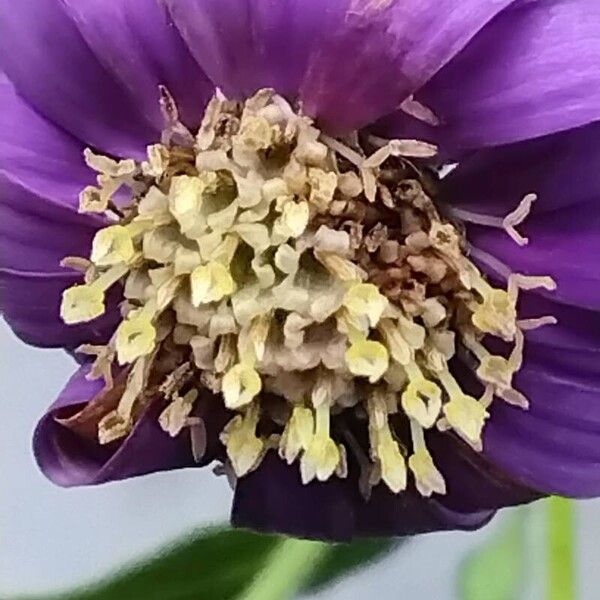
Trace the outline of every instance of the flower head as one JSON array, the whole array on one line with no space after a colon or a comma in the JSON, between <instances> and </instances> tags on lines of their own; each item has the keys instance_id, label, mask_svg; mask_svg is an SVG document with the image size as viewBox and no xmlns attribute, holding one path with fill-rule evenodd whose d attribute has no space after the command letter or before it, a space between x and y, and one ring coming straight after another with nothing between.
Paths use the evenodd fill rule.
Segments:
<instances>
[{"instance_id":1,"label":"flower head","mask_svg":"<svg viewBox=\"0 0 600 600\"><path fill-rule=\"evenodd\" d=\"M481 526L501 506L528 501L546 493L597 494L593 455L577 449L591 447L597 386L593 361L600 345L599 289L593 256L600 248L599 214L593 203L600 78L584 47L595 47L600 14L593 0L558 2L551 10L540 3L418 0L408 11L404 3L363 0L285 0L277 10L264 0L129 2L27 0L0 19L0 96L5 106L0 137L0 209L10 226L2 229L2 314L27 342L75 349L88 358L35 431L38 464L51 479L63 485L91 484L159 470L221 462L237 481L233 517L236 524L323 539ZM48 27L63 41L46 53L30 52L43 38Z\"/></svg>"}]
</instances>

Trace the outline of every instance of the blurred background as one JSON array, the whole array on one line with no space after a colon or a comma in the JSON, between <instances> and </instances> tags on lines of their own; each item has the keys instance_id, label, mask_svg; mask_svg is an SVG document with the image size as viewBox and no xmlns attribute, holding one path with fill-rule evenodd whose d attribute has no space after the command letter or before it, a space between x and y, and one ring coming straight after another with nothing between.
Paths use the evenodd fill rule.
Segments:
<instances>
[{"instance_id":1,"label":"blurred background","mask_svg":"<svg viewBox=\"0 0 600 600\"><path fill-rule=\"evenodd\" d=\"M35 350L19 342L4 323L0 322L1 389L0 462L2 481L0 488L0 599L28 597L66 597L68 590L92 584L160 553L162 549L209 525L226 524L232 494L225 479L215 477L209 469L166 473L95 488L66 490L52 486L37 470L31 452L31 435L38 418L59 392L73 370L73 361L61 351ZM549 505L542 503L523 509L505 511L488 527L476 533L437 533L409 540L370 565L340 576L318 592L301 595L322 600L350 600L376 597L380 600L412 599L456 600L598 600L600 596L600 501L578 502L573 511L573 532L567 531L553 550ZM574 575L570 576L568 538L573 535ZM576 594L559 584L565 576L576 580ZM557 512L569 515L570 506L562 504ZM236 558L233 554L222 566L226 570ZM176 597L162 592L164 600ZM209 600L222 600L212 595Z\"/></svg>"}]
</instances>

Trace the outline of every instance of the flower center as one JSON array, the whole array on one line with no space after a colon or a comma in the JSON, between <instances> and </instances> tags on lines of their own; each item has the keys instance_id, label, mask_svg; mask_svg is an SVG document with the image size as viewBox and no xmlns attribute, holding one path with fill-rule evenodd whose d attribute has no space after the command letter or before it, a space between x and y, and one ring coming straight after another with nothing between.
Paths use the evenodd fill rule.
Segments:
<instances>
[{"instance_id":1,"label":"flower center","mask_svg":"<svg viewBox=\"0 0 600 600\"><path fill-rule=\"evenodd\" d=\"M268 450L275 447L288 463L298 461L303 482L346 476L348 451L363 469L364 493L382 480L396 494L406 488L410 469L420 494L445 493L445 483L426 446L426 429L452 430L477 451L482 448L482 432L493 396L526 408L528 402L511 384L521 365L524 339L516 309L519 288L554 287L552 279L511 275L507 291L492 287L467 257L465 240L457 227L439 214L435 201L436 173L425 165L437 152L431 145L413 140L382 140L360 132L346 139L330 139L274 92L264 89L242 104L217 96L207 106L204 119L195 137L179 122L175 105L163 89L168 126L161 144L149 146L147 162L117 161L85 151L88 164L99 173L97 185L81 192L81 211L106 213L114 223L96 233L89 261L69 257L64 264L85 268L86 282L65 291L60 315L68 323L91 321L103 313L105 291L118 282L124 283L123 319L107 347L81 347L81 351L97 355L91 376L104 377L109 388L115 371L127 380L118 407L105 413L98 426L99 442L106 443L126 436L150 401L164 405L159 424L172 437L197 424L195 404L207 401L203 388L217 394L233 416L221 434L231 466L239 478L257 467ZM467 394L452 373L458 347L467 353L483 392L480 398ZM507 357L490 353L483 343L486 336L497 336L514 347ZM113 197L122 186L130 187L132 200L118 207ZM370 446L364 449L356 440L365 438Z\"/></svg>"}]
</instances>

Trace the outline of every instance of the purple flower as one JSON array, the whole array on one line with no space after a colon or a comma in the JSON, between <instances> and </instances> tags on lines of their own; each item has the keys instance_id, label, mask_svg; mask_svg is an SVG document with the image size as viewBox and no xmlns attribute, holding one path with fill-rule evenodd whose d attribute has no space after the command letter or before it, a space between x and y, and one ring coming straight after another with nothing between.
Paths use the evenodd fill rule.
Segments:
<instances>
[{"instance_id":1,"label":"purple flower","mask_svg":"<svg viewBox=\"0 0 600 600\"><path fill-rule=\"evenodd\" d=\"M595 0L284 0L25 0L16 4L4 0L0 4L0 280L2 314L17 335L29 344L74 351L82 364L37 427L33 447L41 470L59 486L90 485L158 471L220 462L236 480L232 520L236 525L326 539L478 528L499 508L554 494L585 498L600 495L600 360L600 212L597 208L600 118L600 4ZM455 168L441 178L438 167L457 163Z\"/></svg>"}]
</instances>

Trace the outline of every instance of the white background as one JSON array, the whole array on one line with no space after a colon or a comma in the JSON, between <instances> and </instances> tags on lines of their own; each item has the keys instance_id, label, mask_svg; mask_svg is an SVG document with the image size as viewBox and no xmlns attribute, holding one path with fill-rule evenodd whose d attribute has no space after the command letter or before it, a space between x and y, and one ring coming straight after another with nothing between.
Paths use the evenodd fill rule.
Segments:
<instances>
[{"instance_id":1,"label":"white background","mask_svg":"<svg viewBox=\"0 0 600 600\"><path fill-rule=\"evenodd\" d=\"M0 320L0 415L0 598L29 593L53 592L96 579L203 525L227 520L231 494L225 479L213 476L210 469L173 472L93 488L65 490L52 486L37 470L31 454L31 435L38 418L55 397L74 369L73 361L62 352L32 349L19 342ZM501 523L501 517L482 532L433 534L413 540L409 546L370 569L345 580L320 595L321 600L359 600L376 597L380 600L452 600L456 598L456 572L465 555L480 545ZM600 501L587 501L578 506L580 600L598 600L600 576L597 566L600 555ZM538 600L541 596L541 566L538 559L530 564L530 582L521 600ZM539 528L534 527L528 535L534 546L543 544Z\"/></svg>"}]
</instances>

